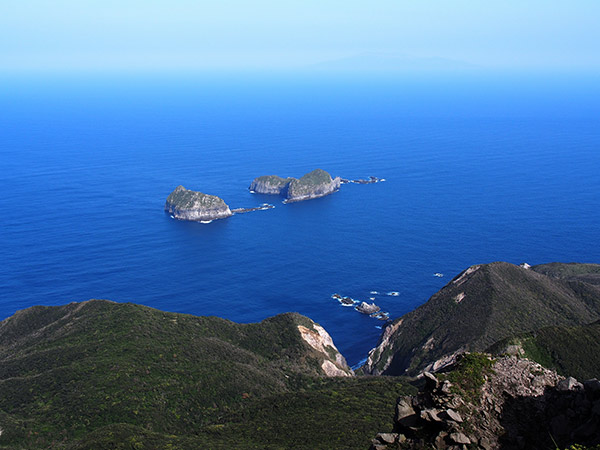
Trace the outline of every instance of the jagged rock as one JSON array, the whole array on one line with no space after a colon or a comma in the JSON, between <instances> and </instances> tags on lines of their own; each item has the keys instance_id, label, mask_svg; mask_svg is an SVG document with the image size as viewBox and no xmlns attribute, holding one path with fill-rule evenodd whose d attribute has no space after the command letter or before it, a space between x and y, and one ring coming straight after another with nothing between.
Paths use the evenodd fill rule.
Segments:
<instances>
[{"instance_id":1,"label":"jagged rock","mask_svg":"<svg viewBox=\"0 0 600 450\"><path fill-rule=\"evenodd\" d=\"M583 389L583 384L579 382L574 378L573 377L569 377L563 380L562 380L558 383L557 388L560 391L571 391L576 390Z\"/></svg>"},{"instance_id":2,"label":"jagged rock","mask_svg":"<svg viewBox=\"0 0 600 450\"><path fill-rule=\"evenodd\" d=\"M392 444L396 441L398 437L398 433L378 433L376 437L377 440L384 444Z\"/></svg>"},{"instance_id":3,"label":"jagged rock","mask_svg":"<svg viewBox=\"0 0 600 450\"><path fill-rule=\"evenodd\" d=\"M493 449L492 445L488 439L484 437L483 437L478 440L478 445L484 450L491 450Z\"/></svg>"},{"instance_id":4,"label":"jagged rock","mask_svg":"<svg viewBox=\"0 0 600 450\"><path fill-rule=\"evenodd\" d=\"M412 405L412 401L411 397L402 397L398 399L396 407L396 413L395 420L401 427L408 428L415 426L418 418L415 410Z\"/></svg>"},{"instance_id":5,"label":"jagged rock","mask_svg":"<svg viewBox=\"0 0 600 450\"><path fill-rule=\"evenodd\" d=\"M439 416L438 413L439 411L432 409L428 409L421 411L420 418L428 422L442 422L442 420Z\"/></svg>"},{"instance_id":6,"label":"jagged rock","mask_svg":"<svg viewBox=\"0 0 600 450\"><path fill-rule=\"evenodd\" d=\"M370 304L365 302L361 302L356 308L357 311L361 313L369 315L377 312L380 311L380 307L376 305L373 303Z\"/></svg>"},{"instance_id":7,"label":"jagged rock","mask_svg":"<svg viewBox=\"0 0 600 450\"><path fill-rule=\"evenodd\" d=\"M592 437L597 433L600 428L600 421L597 417L593 417L586 422L575 429L572 434L575 439L580 440L586 440Z\"/></svg>"},{"instance_id":8,"label":"jagged rock","mask_svg":"<svg viewBox=\"0 0 600 450\"><path fill-rule=\"evenodd\" d=\"M569 423L568 418L563 414L559 414L561 415L556 416L551 420L550 424L550 428L554 437L561 438L569 434L570 430L569 429Z\"/></svg>"},{"instance_id":9,"label":"jagged rock","mask_svg":"<svg viewBox=\"0 0 600 450\"><path fill-rule=\"evenodd\" d=\"M430 390L436 389L439 385L439 381L436 376L429 372L425 371L424 373L423 371L423 378L425 379L426 385Z\"/></svg>"},{"instance_id":10,"label":"jagged rock","mask_svg":"<svg viewBox=\"0 0 600 450\"><path fill-rule=\"evenodd\" d=\"M599 394L600 394L600 381L594 378L586 381L583 383L585 390L593 396Z\"/></svg>"},{"instance_id":11,"label":"jagged rock","mask_svg":"<svg viewBox=\"0 0 600 450\"><path fill-rule=\"evenodd\" d=\"M371 450L386 450L388 449L387 444L383 444L378 442L373 442L371 446Z\"/></svg>"},{"instance_id":12,"label":"jagged rock","mask_svg":"<svg viewBox=\"0 0 600 450\"><path fill-rule=\"evenodd\" d=\"M452 441L458 444L471 444L471 440L464 434L459 432L454 432L456 433L451 433L449 437Z\"/></svg>"},{"instance_id":13,"label":"jagged rock","mask_svg":"<svg viewBox=\"0 0 600 450\"><path fill-rule=\"evenodd\" d=\"M443 394L448 395L450 395L451 394L451 390L452 384L450 381L446 380L445 379L441 386L440 390Z\"/></svg>"},{"instance_id":14,"label":"jagged rock","mask_svg":"<svg viewBox=\"0 0 600 450\"><path fill-rule=\"evenodd\" d=\"M451 409L447 409L445 412L449 419L455 422L461 423L464 421L463 420L460 414L457 412Z\"/></svg>"},{"instance_id":15,"label":"jagged rock","mask_svg":"<svg viewBox=\"0 0 600 450\"><path fill-rule=\"evenodd\" d=\"M168 196L165 205L165 210L175 218L183 220L198 221L210 221L230 217L232 213L228 205L219 197L205 194L200 192L189 190L180 185Z\"/></svg>"},{"instance_id":16,"label":"jagged rock","mask_svg":"<svg viewBox=\"0 0 600 450\"><path fill-rule=\"evenodd\" d=\"M434 441L435 448L438 449L444 449L447 447L445 439L448 435L447 433L442 431L437 436Z\"/></svg>"}]
</instances>

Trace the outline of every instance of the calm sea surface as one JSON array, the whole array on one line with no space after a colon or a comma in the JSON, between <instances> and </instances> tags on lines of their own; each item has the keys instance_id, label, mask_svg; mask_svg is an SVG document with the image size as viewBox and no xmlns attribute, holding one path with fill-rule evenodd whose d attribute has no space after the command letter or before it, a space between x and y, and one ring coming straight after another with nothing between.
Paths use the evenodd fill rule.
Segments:
<instances>
[{"instance_id":1,"label":"calm sea surface","mask_svg":"<svg viewBox=\"0 0 600 450\"><path fill-rule=\"evenodd\" d=\"M0 319L35 304L54 305L96 298L139 303L169 311L218 316L241 322L254 322L285 311L297 311L324 325L351 364L356 364L378 340L381 322L344 307L329 297L336 292L364 301L371 297L394 318L416 308L468 265L499 260L532 264L555 261L600 262L600 88L590 79L529 77L424 79L305 77L251 77L101 77L5 78L0 81ZM381 177L387 181L371 185L346 185L333 196L284 206L278 198L248 193L247 187L255 176L266 174L298 177L317 167L346 178ZM206 225L175 221L163 212L165 197L178 185L221 196L232 208L274 203L275 209L244 214ZM396 290L399 296L383 295Z\"/></svg>"}]
</instances>

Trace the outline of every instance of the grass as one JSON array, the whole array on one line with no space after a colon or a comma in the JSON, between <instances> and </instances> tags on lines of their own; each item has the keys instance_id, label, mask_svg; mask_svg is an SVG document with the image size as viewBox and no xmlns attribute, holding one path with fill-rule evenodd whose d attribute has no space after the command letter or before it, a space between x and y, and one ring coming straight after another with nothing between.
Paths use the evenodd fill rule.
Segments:
<instances>
[{"instance_id":1,"label":"grass","mask_svg":"<svg viewBox=\"0 0 600 450\"><path fill-rule=\"evenodd\" d=\"M600 374L600 320L590 324L570 327L559 326L555 327L546 327L533 332L520 335L512 339L501 341L489 349L493 353L500 354L508 344L517 344L523 348L525 357L535 361L547 368L556 369L558 373L564 376L572 376L581 380L585 380L596 377Z\"/></svg>"},{"instance_id":2,"label":"grass","mask_svg":"<svg viewBox=\"0 0 600 450\"><path fill-rule=\"evenodd\" d=\"M441 376L453 383L452 389L459 393L465 398L472 402L476 401L480 396L480 390L485 382L486 376L492 373L494 361L488 355L480 353L470 353L464 355L457 364L456 368L452 371Z\"/></svg>"},{"instance_id":3,"label":"grass","mask_svg":"<svg viewBox=\"0 0 600 450\"><path fill-rule=\"evenodd\" d=\"M295 442L305 442L308 448L365 448L374 433L391 425L395 396L411 391L401 380L390 378L325 379L320 368L322 361L335 355L317 352L305 343L297 329L297 325L314 326L310 319L292 313L280 315L256 324L239 324L218 318L168 313L137 305L91 301L59 307L36 307L20 312L0 324L0 425L4 431L0 437L0 448L276 448L287 448ZM348 432L349 423L355 431Z\"/></svg>"}]
</instances>

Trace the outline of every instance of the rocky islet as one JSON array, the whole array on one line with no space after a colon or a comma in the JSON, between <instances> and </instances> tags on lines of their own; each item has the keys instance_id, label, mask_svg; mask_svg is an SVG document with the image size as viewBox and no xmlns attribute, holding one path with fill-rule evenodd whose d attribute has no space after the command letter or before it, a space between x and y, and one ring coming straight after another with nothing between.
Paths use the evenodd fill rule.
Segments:
<instances>
[{"instance_id":1,"label":"rocky islet","mask_svg":"<svg viewBox=\"0 0 600 450\"><path fill-rule=\"evenodd\" d=\"M249 188L251 192L262 194L279 195L285 197L285 202L293 202L313 199L325 196L335 192L340 189L341 177L332 178L329 173L321 169L315 169L298 179L290 177L284 178L274 175L261 176L254 179Z\"/></svg>"},{"instance_id":2,"label":"rocky islet","mask_svg":"<svg viewBox=\"0 0 600 450\"><path fill-rule=\"evenodd\" d=\"M233 214L228 205L219 197L212 195L205 194L201 192L189 190L180 185L168 196L165 205L165 210L176 219L194 221L211 221L217 219L223 219L229 217Z\"/></svg>"}]
</instances>

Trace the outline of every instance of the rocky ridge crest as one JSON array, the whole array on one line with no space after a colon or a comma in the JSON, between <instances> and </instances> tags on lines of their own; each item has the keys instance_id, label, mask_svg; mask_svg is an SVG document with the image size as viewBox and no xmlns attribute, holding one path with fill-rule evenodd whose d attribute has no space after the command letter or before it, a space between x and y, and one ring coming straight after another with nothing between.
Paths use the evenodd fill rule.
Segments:
<instances>
[{"instance_id":1,"label":"rocky ridge crest","mask_svg":"<svg viewBox=\"0 0 600 450\"><path fill-rule=\"evenodd\" d=\"M489 370L473 371L473 364L465 369L460 360L454 368L460 376L452 378L451 373L436 376L426 371L421 375L426 383L417 395L400 397L397 402L393 433L378 433L370 449L379 450L404 448L409 449L505 449L531 449L564 448L572 444L596 445L600 443L600 381L595 379L580 383L572 377L564 378L534 362L514 356L505 356L494 360L488 355L473 355L474 360L489 362ZM468 387L468 379L481 375L481 385Z\"/></svg>"}]
</instances>

